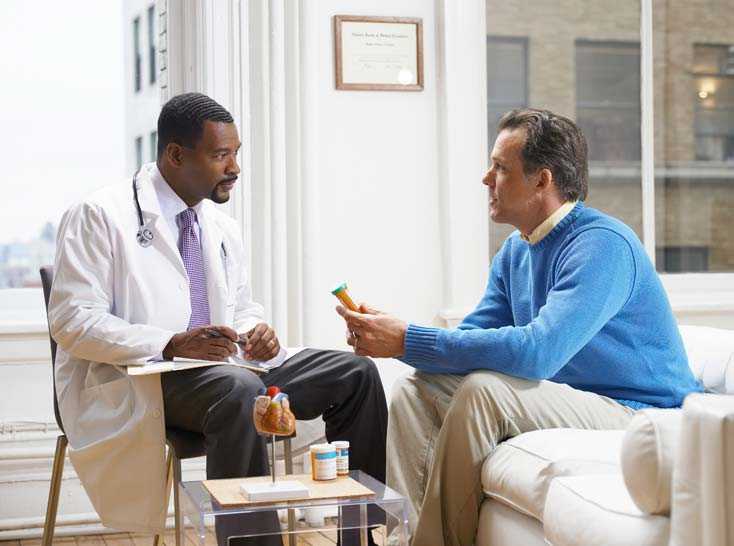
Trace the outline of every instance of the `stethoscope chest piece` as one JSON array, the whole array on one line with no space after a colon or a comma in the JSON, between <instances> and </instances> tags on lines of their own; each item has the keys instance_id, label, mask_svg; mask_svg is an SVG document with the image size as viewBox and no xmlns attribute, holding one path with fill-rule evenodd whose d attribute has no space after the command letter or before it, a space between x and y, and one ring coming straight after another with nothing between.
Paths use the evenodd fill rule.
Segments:
<instances>
[{"instance_id":1,"label":"stethoscope chest piece","mask_svg":"<svg viewBox=\"0 0 734 546\"><path fill-rule=\"evenodd\" d=\"M145 226L141 226L136 235L137 241L141 247L145 248L149 247L152 243L154 237L153 233L149 228Z\"/></svg>"},{"instance_id":2,"label":"stethoscope chest piece","mask_svg":"<svg viewBox=\"0 0 734 546\"><path fill-rule=\"evenodd\" d=\"M134 201L138 218L139 228L136 235L136 240L141 247L146 248L150 246L154 238L154 235L151 229L147 227L146 223L144 223L143 216L138 197L138 193L136 181L140 169L134 174L132 184Z\"/></svg>"}]
</instances>

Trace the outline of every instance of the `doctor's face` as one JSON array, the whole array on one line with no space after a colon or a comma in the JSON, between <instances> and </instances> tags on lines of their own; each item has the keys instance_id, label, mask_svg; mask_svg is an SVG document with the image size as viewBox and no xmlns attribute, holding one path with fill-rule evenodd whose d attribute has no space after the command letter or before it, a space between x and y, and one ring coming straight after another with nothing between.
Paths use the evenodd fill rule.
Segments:
<instances>
[{"instance_id":1,"label":"doctor's face","mask_svg":"<svg viewBox=\"0 0 734 546\"><path fill-rule=\"evenodd\" d=\"M223 203L229 200L230 193L234 186L240 172L236 157L238 151L241 145L236 127L234 123L206 121L201 137L192 150L184 148L185 160L182 164L182 189L187 195L186 203L191 206L206 198L210 199L216 203Z\"/></svg>"}]
</instances>

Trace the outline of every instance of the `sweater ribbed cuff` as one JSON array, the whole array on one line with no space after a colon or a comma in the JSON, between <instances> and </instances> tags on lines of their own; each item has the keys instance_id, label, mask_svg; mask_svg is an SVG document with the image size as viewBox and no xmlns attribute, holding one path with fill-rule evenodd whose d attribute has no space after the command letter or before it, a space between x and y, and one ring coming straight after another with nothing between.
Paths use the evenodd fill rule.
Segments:
<instances>
[{"instance_id":1,"label":"sweater ribbed cuff","mask_svg":"<svg viewBox=\"0 0 734 546\"><path fill-rule=\"evenodd\" d=\"M436 361L438 354L436 344L437 339L440 329L436 328L419 326L413 324L409 324L405 337L405 353L402 360L415 367L420 367L421 364L432 364Z\"/></svg>"}]
</instances>

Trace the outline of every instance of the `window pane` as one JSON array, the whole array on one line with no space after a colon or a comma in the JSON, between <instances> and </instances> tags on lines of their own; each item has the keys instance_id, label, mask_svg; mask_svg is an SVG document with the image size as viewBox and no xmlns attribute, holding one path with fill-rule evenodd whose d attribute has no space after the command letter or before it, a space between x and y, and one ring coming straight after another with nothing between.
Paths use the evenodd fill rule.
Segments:
<instances>
[{"instance_id":1,"label":"window pane","mask_svg":"<svg viewBox=\"0 0 734 546\"><path fill-rule=\"evenodd\" d=\"M2 105L3 130L0 134L0 147L3 151L3 199L0 220L0 288L40 287L39 266L54 262L55 234L61 216L65 209L95 188L113 182L123 175L124 135L124 106L123 32L131 33L133 27L128 19L124 27L118 3L72 1L43 3L43 16L34 18L33 31L29 33L27 3L20 0L6 0L0 9L0 50L22 52L0 56L0 66L3 74ZM13 319L10 310L2 319Z\"/></svg>"},{"instance_id":2,"label":"window pane","mask_svg":"<svg viewBox=\"0 0 734 546\"><path fill-rule=\"evenodd\" d=\"M525 38L495 36L487 36L487 88L488 110L489 136L492 142L496 136L496 127L499 120L506 111L527 106L527 42Z\"/></svg>"},{"instance_id":3,"label":"window pane","mask_svg":"<svg viewBox=\"0 0 734 546\"><path fill-rule=\"evenodd\" d=\"M704 6L678 0L663 4L654 3L655 84L656 242L657 266L659 271L672 273L701 271L720 272L734 272L734 239L730 234L731 217L734 213L734 0L712 0Z\"/></svg>"},{"instance_id":4,"label":"window pane","mask_svg":"<svg viewBox=\"0 0 734 546\"><path fill-rule=\"evenodd\" d=\"M640 161L640 51L638 43L609 42L597 42L579 39L576 43L576 85L578 122L587 137L589 148L590 161Z\"/></svg>"},{"instance_id":5,"label":"window pane","mask_svg":"<svg viewBox=\"0 0 734 546\"><path fill-rule=\"evenodd\" d=\"M0 106L4 129L0 136L0 147L3 151L3 199L0 217L0 289L40 287L39 266L54 263L55 238L60 218L67 208L98 188L125 180L130 183L137 158L135 136L145 135L139 151L143 161L148 157L147 139L150 132L155 131L158 108L158 92L154 85L135 93L134 20L144 16L149 3L90 2L79 0L43 3L43 16L34 20L34 32L28 33L26 1L4 0L0 8L0 47L4 51L22 51L23 55L3 55L0 60L3 77L3 102ZM31 319L24 311L12 306L1 310L3 320ZM33 299L20 297L12 300L20 305Z\"/></svg>"},{"instance_id":6,"label":"window pane","mask_svg":"<svg viewBox=\"0 0 734 546\"><path fill-rule=\"evenodd\" d=\"M136 170L142 166L143 162L143 141L142 136L135 137L135 150L136 166Z\"/></svg>"},{"instance_id":7,"label":"window pane","mask_svg":"<svg viewBox=\"0 0 734 546\"><path fill-rule=\"evenodd\" d=\"M150 5L147 13L148 31L148 51L149 83L153 85L156 81L156 15L155 5Z\"/></svg>"},{"instance_id":8,"label":"window pane","mask_svg":"<svg viewBox=\"0 0 734 546\"><path fill-rule=\"evenodd\" d=\"M150 154L149 161L156 161L157 157L157 131L152 131L150 134L150 141L149 139L150 147Z\"/></svg>"},{"instance_id":9,"label":"window pane","mask_svg":"<svg viewBox=\"0 0 734 546\"><path fill-rule=\"evenodd\" d=\"M137 92L141 90L142 70L142 58L140 42L140 17L136 17L133 21L133 58L134 82L134 90Z\"/></svg>"},{"instance_id":10,"label":"window pane","mask_svg":"<svg viewBox=\"0 0 734 546\"><path fill-rule=\"evenodd\" d=\"M488 119L491 148L495 137L497 119L510 108L527 106L548 109L577 121L589 142L590 172L588 204L624 221L642 236L640 154L640 51L639 47L640 9L639 0L620 0L612 8L605 0L573 0L566 2L542 0L533 3L532 15L522 18L518 14L527 12L528 3L521 0L486 0L487 19ZM494 254L514 227L490 223L490 250Z\"/></svg>"}]
</instances>

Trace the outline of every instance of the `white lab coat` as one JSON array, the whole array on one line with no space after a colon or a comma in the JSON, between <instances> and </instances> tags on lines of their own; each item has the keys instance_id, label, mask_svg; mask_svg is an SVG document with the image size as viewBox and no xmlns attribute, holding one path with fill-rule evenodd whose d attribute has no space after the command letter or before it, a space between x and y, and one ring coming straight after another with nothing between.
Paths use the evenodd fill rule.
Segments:
<instances>
[{"instance_id":1,"label":"white lab coat","mask_svg":"<svg viewBox=\"0 0 734 546\"><path fill-rule=\"evenodd\" d=\"M134 361L143 364L160 353L174 334L186 330L190 315L188 277L175 240L162 214L150 176L155 164L144 165L137 179L142 216L155 235L151 246L144 248L137 243L138 220L130 181L102 189L65 213L59 229L55 274L49 305L50 333L58 343L55 376L61 418L70 446L70 459L104 525L126 531L155 532L163 528L165 512L165 433L160 375L128 376L122 364ZM245 269L245 254L236 223L207 200L203 203L198 218L201 230L212 324L228 325L243 333L263 320L263 307L251 301L251 293Z\"/></svg>"}]
</instances>

